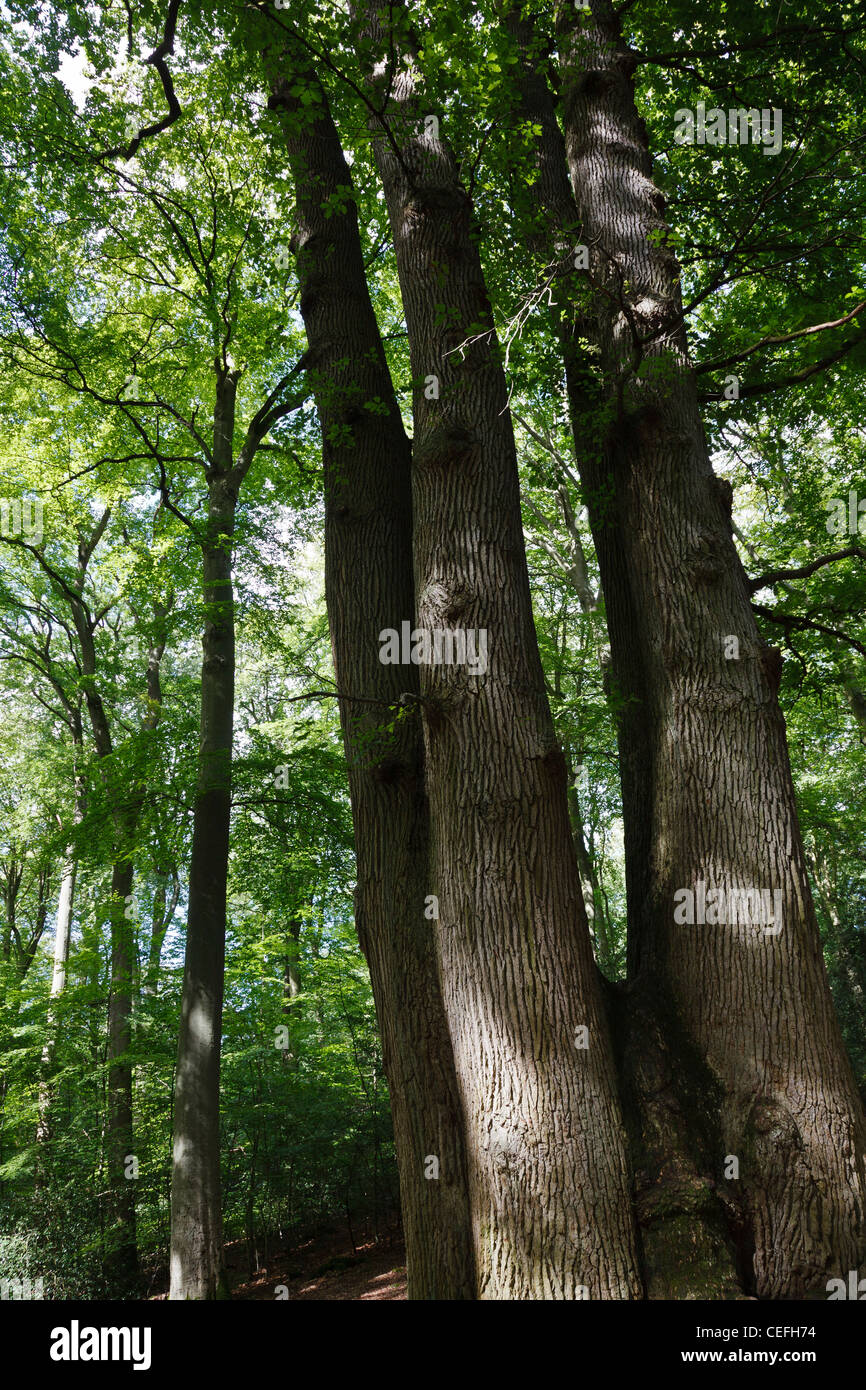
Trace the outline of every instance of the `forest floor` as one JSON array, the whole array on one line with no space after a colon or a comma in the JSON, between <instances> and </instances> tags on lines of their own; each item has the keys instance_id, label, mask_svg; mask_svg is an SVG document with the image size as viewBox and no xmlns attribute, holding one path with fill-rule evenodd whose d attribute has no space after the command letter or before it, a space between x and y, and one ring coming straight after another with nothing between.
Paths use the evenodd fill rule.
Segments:
<instances>
[{"instance_id":1,"label":"forest floor","mask_svg":"<svg viewBox=\"0 0 866 1390\"><path fill-rule=\"evenodd\" d=\"M224 1245L224 1257L233 1300L274 1300L278 1286L285 1286L290 1300L373 1301L406 1300L405 1248L401 1237L395 1234L377 1242L372 1239L354 1246L343 1226L305 1238L289 1248L269 1252L252 1273L247 1243L241 1239ZM167 1270L163 1269L155 1276L153 1285L160 1291L149 1296L159 1301L167 1298Z\"/></svg>"},{"instance_id":2,"label":"forest floor","mask_svg":"<svg viewBox=\"0 0 866 1390\"><path fill-rule=\"evenodd\" d=\"M247 1277L248 1268L246 1244L242 1241L226 1247L226 1258L232 1282L232 1298L242 1300L274 1300L277 1285L286 1286L290 1300L382 1301L406 1299L405 1251L401 1241L395 1239L384 1245L372 1241L354 1248L344 1232L320 1235L300 1243L289 1250L275 1252L252 1277Z\"/></svg>"}]
</instances>

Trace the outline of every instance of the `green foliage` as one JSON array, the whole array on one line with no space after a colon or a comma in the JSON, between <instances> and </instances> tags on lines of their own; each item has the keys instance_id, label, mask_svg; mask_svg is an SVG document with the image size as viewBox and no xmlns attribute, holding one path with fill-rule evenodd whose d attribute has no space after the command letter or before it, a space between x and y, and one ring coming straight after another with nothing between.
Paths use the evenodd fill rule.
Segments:
<instances>
[{"instance_id":1,"label":"green foliage","mask_svg":"<svg viewBox=\"0 0 866 1390\"><path fill-rule=\"evenodd\" d=\"M318 87L304 78L299 51L326 84L355 185L331 196L329 215L356 207L373 301L407 428L414 388L394 259L370 149L370 100L359 77L370 45L342 5L299 2L290 12L227 3L185 3L170 68L183 115L127 158L107 153L165 115L165 90L148 55L166 20L162 3L101 7L8 1L0 18L0 494L42 501L45 538L0 537L0 683L9 734L0 780L0 1278L44 1277L47 1297L104 1296L109 889L118 836L112 808L137 804L132 912L136 952L132 1043L138 1242L151 1287L158 1288L167 1255L172 1101L198 736L201 558L218 368L241 371L235 451L270 393L288 408L263 438L244 485L234 539L238 665L229 920L222 1070L222 1164L227 1238L279 1239L338 1214L354 1226L396 1207L397 1188L387 1095L369 982L352 923L353 838L322 593L321 457L293 267L291 185L261 61L277 34L295 57L301 129L315 121ZM865 173L858 127L864 37L847 2L825 17L800 0L783 7L736 0L625 6L629 40L642 57L638 91L683 278L690 351L698 367L715 467L733 482L738 543L750 577L801 567L853 541L827 534L827 500L866 490L862 428ZM426 0L415 7L424 95L461 162L511 390L535 615L544 675L569 770L571 824L586 853L584 889L599 967L612 980L625 975L625 896L617 738L622 702L608 675L604 600L585 511L614 506L610 479L588 498L579 484L572 430L589 451L610 419L589 391L584 415L570 421L547 284L551 258L537 196L536 126L520 113L513 77L519 55L490 0L465 9ZM863 803L866 697L863 562L854 555L757 592L762 628L786 653L781 693L828 970L858 1081L866 1088L866 814ZM785 110L785 152L777 162L755 148L702 151L673 143L675 109L715 101ZM78 866L65 991L51 998L53 930L65 857ZM577 274L557 282L556 309L579 324L588 299ZM111 728L111 755L96 757L87 708L97 691ZM742 360L743 399L718 404L727 359ZM74 596L85 605L96 671L84 672ZM540 33L534 62L543 73L556 55L556 34ZM161 643L159 722L145 672ZM438 321L472 336L491 324L458 324L443 292ZM597 352L579 332L580 370L596 382ZM83 575L80 553L108 515ZM388 408L377 399L353 401L374 417ZM844 62L832 33L849 24ZM51 1132L36 1142L48 1095ZM352 442L347 422L330 442ZM762 390L791 377L797 389Z\"/></svg>"}]
</instances>

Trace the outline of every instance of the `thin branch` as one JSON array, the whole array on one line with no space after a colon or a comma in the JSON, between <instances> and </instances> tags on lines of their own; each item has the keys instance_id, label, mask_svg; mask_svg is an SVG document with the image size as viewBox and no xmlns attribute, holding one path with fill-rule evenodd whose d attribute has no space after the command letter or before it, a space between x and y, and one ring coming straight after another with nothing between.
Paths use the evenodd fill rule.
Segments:
<instances>
[{"instance_id":1,"label":"thin branch","mask_svg":"<svg viewBox=\"0 0 866 1390\"><path fill-rule=\"evenodd\" d=\"M696 375L709 371L732 365L743 360L765 346L785 344L801 337L837 328L849 322L866 308L866 299L848 314L836 320L800 329L784 335L766 336L743 351L724 358L718 358L695 367Z\"/></svg>"},{"instance_id":2,"label":"thin branch","mask_svg":"<svg viewBox=\"0 0 866 1390\"><path fill-rule=\"evenodd\" d=\"M144 141L160 134L182 116L182 109L176 95L171 74L165 61L166 57L173 55L177 20L182 0L169 0L168 9L162 40L143 62L154 67L160 77L168 109L167 115L160 120L139 130L126 147L114 147L103 151L92 157L98 161L119 156L126 160L131 159Z\"/></svg>"},{"instance_id":3,"label":"thin branch","mask_svg":"<svg viewBox=\"0 0 866 1390\"><path fill-rule=\"evenodd\" d=\"M769 394L775 391L799 385L836 363L849 353L853 348L866 339L865 329L835 352L806 368L773 381L740 385L737 400ZM702 403L716 403L722 398L717 394L708 394L700 393L697 399Z\"/></svg>"},{"instance_id":4,"label":"thin branch","mask_svg":"<svg viewBox=\"0 0 866 1390\"><path fill-rule=\"evenodd\" d=\"M839 552L823 555L806 565L791 569L780 569L769 571L763 575L749 581L749 592L754 593L765 587L769 587L778 582L794 579L808 578L819 569L825 566L847 558L855 558L866 559L866 550L857 545L853 545Z\"/></svg>"},{"instance_id":5,"label":"thin branch","mask_svg":"<svg viewBox=\"0 0 866 1390\"><path fill-rule=\"evenodd\" d=\"M866 657L866 647L849 634L805 617L783 614L764 606L752 603L752 610L761 617L781 625L787 630L813 630L825 636L829 636L841 641Z\"/></svg>"}]
</instances>

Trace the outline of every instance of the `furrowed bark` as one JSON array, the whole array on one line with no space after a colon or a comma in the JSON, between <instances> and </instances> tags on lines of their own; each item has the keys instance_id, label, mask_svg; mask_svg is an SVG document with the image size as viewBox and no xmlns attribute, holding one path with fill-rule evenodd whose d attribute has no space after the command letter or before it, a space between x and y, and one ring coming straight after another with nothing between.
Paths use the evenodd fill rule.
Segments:
<instances>
[{"instance_id":1,"label":"furrowed bark","mask_svg":"<svg viewBox=\"0 0 866 1390\"><path fill-rule=\"evenodd\" d=\"M505 14L504 27L517 44L520 61L516 69L518 113L539 129L535 144L537 202L544 221L543 244L554 253L550 268L556 270L551 320L561 348L575 452L600 572L610 647L610 662L604 685L615 706L626 843L626 878L630 943L641 938L641 917L649 892L650 823L644 809L652 800L652 755L645 716L646 678L640 646L633 640L640 621L631 585L625 535L628 514L620 502L623 482L600 443L599 433L611 409L589 348L597 348L599 310L575 265L577 248L585 243L582 216L570 185L564 142L546 73L545 41L531 20L514 8Z\"/></svg>"},{"instance_id":2,"label":"furrowed bark","mask_svg":"<svg viewBox=\"0 0 866 1390\"><path fill-rule=\"evenodd\" d=\"M505 15L504 26L516 43L519 59L514 72L519 115L538 131L535 142L537 204L545 229L542 244L557 271L551 319L562 353L575 451L600 570L611 655L603 675L605 689L614 702L623 806L629 949L633 955L649 903L652 822L645 809L652 804L653 769L646 709L646 676L638 633L639 615L632 587L624 530L629 513L622 501L623 475L599 444L609 410L596 364L578 341L583 334L597 339L596 309L575 266L575 251L583 242L580 215L569 181L564 142L545 68L545 39L517 9ZM607 984L629 1141L629 1156L647 1297L736 1297L742 1289L735 1238L741 1235L738 1209L717 1200L718 1123L711 1101L718 1091L713 1078L688 1047L684 1056L672 1026L670 1001L657 978L644 971L627 986Z\"/></svg>"},{"instance_id":3,"label":"furrowed bark","mask_svg":"<svg viewBox=\"0 0 866 1390\"><path fill-rule=\"evenodd\" d=\"M423 748L415 710L419 693L418 670L381 663L379 633L414 618L410 454L367 285L351 178L323 91L301 60L288 54L272 65L272 107L280 112L297 194L295 252L310 356L310 371L323 438L326 595L351 797L357 858L356 927L370 970L391 1100L407 1250L409 1299L467 1299L475 1295L461 1108L439 983L431 921L424 914L431 887ZM316 98L307 113L290 91L293 77L303 77ZM438 1177L431 1176L430 1156L439 1160Z\"/></svg>"},{"instance_id":4,"label":"furrowed bark","mask_svg":"<svg viewBox=\"0 0 866 1390\"><path fill-rule=\"evenodd\" d=\"M374 120L374 149L388 208L407 323L414 383L413 493L415 579L419 630L483 630L490 637L486 665L421 664L421 707L428 772L436 891L441 908L436 933L445 1003L465 1117L479 1298L521 1299L628 1298L640 1296L621 1119L607 1029L593 962L567 811L564 760L554 734L536 643L520 514L517 463L506 389L472 223L472 211L449 148L423 106L403 8L370 6L363 19L372 42L376 98L388 90L389 139Z\"/></svg>"},{"instance_id":5,"label":"furrowed bark","mask_svg":"<svg viewBox=\"0 0 866 1390\"><path fill-rule=\"evenodd\" d=\"M713 476L682 321L678 265L665 243L664 197L653 182L646 130L636 111L632 78L635 66L608 0L594 0L589 14L568 7L562 20L563 112L567 157L586 246L610 416L603 443L607 469L614 479L636 623L627 636L640 650L652 774L644 819L652 828L645 904L631 942L629 976L670 1011L667 1032L717 1079L717 1135L710 1140L715 1181L734 1215L747 1288L761 1296L799 1296L858 1265L864 1254L864 1119L827 985L798 823L778 691L781 655L759 639L747 584L732 538L729 488ZM782 892L781 923L744 922L739 908L728 922L678 924L674 919L675 894L689 889L700 903L699 883L724 892L749 888ZM739 1179L724 1177L728 1155L739 1159ZM737 637L740 656L726 660L726 640Z\"/></svg>"}]
</instances>

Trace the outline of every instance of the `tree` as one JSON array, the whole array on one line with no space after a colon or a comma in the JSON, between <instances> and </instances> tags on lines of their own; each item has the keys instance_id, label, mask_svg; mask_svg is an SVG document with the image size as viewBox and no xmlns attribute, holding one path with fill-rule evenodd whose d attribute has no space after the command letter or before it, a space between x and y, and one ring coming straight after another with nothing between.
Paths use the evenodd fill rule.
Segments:
<instances>
[{"instance_id":1,"label":"tree","mask_svg":"<svg viewBox=\"0 0 866 1390\"><path fill-rule=\"evenodd\" d=\"M471 204L459 180L452 151L424 107L417 56L400 10L392 33L377 7L366 12L368 64L387 123L372 122L375 155L385 191L409 336L414 389L413 500L418 625L428 632L465 626L495 642L482 670L421 663L421 699L440 915L436 932L444 994L466 1123L479 1297L554 1298L635 1296L639 1287L622 1132L606 1021L595 976L567 812L564 762L547 705L533 624L520 518L516 457L503 377L480 260L471 236ZM591 1186L594 1220L585 1204Z\"/></svg>"},{"instance_id":2,"label":"tree","mask_svg":"<svg viewBox=\"0 0 866 1390\"><path fill-rule=\"evenodd\" d=\"M392 1100L411 1298L461 1298L471 1296L473 1277L462 1118L432 939L428 815L420 732L415 715L419 694L418 672L381 663L377 635L415 613L411 548L410 445L403 428L366 281L351 178L324 94L296 40L273 63L271 106L281 113L297 195L295 249L313 384L321 428L324 470L326 588L336 678L352 799L357 855L356 926L371 973ZM429 1155L438 1164L437 1176L430 1178Z\"/></svg>"},{"instance_id":3,"label":"tree","mask_svg":"<svg viewBox=\"0 0 866 1390\"><path fill-rule=\"evenodd\" d=\"M586 242L609 415L602 448L620 510L628 582L636 623L614 643L615 605L607 606L614 651L640 632L641 712L646 724L652 778L642 788L641 818L654 828L644 868L647 891L630 923L630 973L636 988L679 1021L684 1039L718 1085L715 1178L719 1181L725 1152L742 1158L741 1184L728 1221L751 1256L755 1289L764 1296L798 1295L818 1283L829 1265L846 1267L858 1257L863 1239L863 1113L830 1000L798 824L784 729L778 705L780 654L761 640L751 611L749 587L733 542L729 490L715 478L708 458L694 372L688 359L677 263L666 243L662 193L652 181L646 131L634 105L634 61L612 6L602 0L563 23L563 119L570 175ZM781 920L763 930L730 916L708 926L673 912L678 892L703 883L726 895L759 884L781 893Z\"/></svg>"},{"instance_id":4,"label":"tree","mask_svg":"<svg viewBox=\"0 0 866 1390\"><path fill-rule=\"evenodd\" d=\"M339 1217L353 1248L388 1227L399 1174L411 1298L818 1297L864 1254L864 889L862 368L866 359L863 148L856 121L866 26L846 2L830 15L727 1L566 4L550 15L507 0L479 0L468 14L442 3L209 7L164 0L98 11L72 0L43 23L28 0L9 0L0 19L0 260L0 679L16 735L0 783L0 1264L29 1273L36 1250L53 1296L130 1294L134 1271L172 1266L172 1298L224 1296L223 1245L243 1239L249 1275L260 1277L276 1245Z\"/></svg>"}]
</instances>

